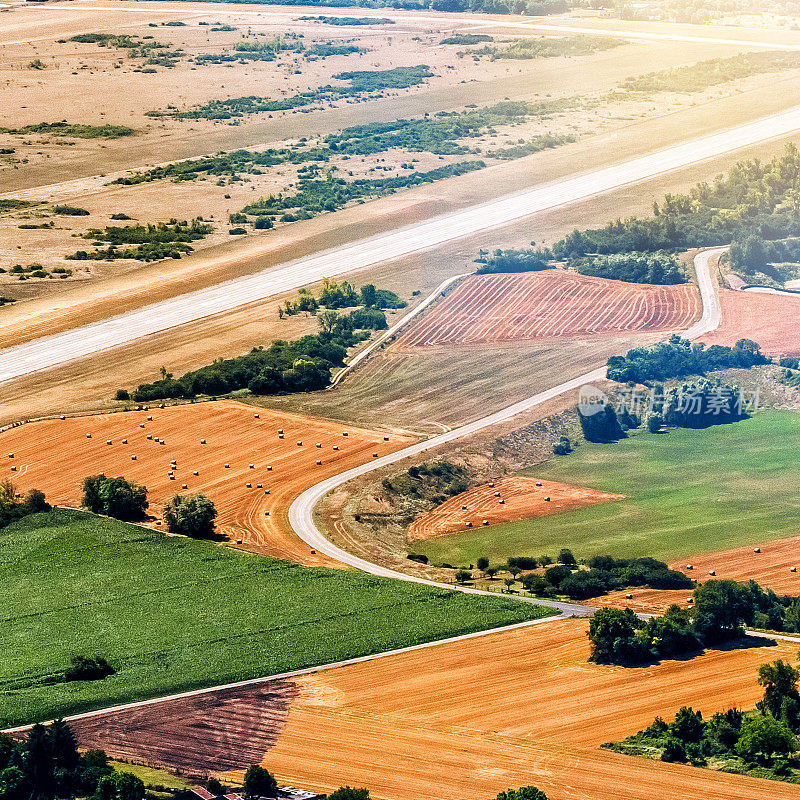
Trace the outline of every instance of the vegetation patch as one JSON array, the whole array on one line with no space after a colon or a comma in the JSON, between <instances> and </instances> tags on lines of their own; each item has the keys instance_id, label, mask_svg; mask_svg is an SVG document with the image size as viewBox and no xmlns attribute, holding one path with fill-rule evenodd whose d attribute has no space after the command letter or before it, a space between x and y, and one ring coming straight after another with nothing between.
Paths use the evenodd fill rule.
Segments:
<instances>
[{"instance_id":1,"label":"vegetation patch","mask_svg":"<svg viewBox=\"0 0 800 800\"><path fill-rule=\"evenodd\" d=\"M44 134L61 137L89 139L113 139L135 135L138 131L127 126L106 124L101 126L63 122L41 123L28 125L18 129L6 128L0 128L0 133L16 135Z\"/></svg>"},{"instance_id":2,"label":"vegetation patch","mask_svg":"<svg viewBox=\"0 0 800 800\"><path fill-rule=\"evenodd\" d=\"M552 37L530 38L515 40L503 46L495 45L487 46L471 52L475 55L486 56L492 60L505 59L528 59L581 56L615 48L623 44L622 40L609 37L598 37L579 35L558 38Z\"/></svg>"},{"instance_id":3,"label":"vegetation patch","mask_svg":"<svg viewBox=\"0 0 800 800\"><path fill-rule=\"evenodd\" d=\"M490 42L494 42L494 37L487 34L461 33L457 33L442 39L440 45L459 45L468 46Z\"/></svg>"},{"instance_id":4,"label":"vegetation patch","mask_svg":"<svg viewBox=\"0 0 800 800\"><path fill-rule=\"evenodd\" d=\"M383 25L394 24L394 20L389 18L371 17L358 17L312 16L303 16L298 18L300 21L311 21L330 25L341 26L356 26Z\"/></svg>"},{"instance_id":5,"label":"vegetation patch","mask_svg":"<svg viewBox=\"0 0 800 800\"><path fill-rule=\"evenodd\" d=\"M0 530L0 574L4 588L3 648L0 652L0 722L10 725L325 663L549 615L552 610L498 598L474 597L348 571L302 567L183 537L169 537L154 531L73 511L60 510L30 517ZM62 673L76 654L102 654L117 671L102 680L42 684L43 677Z\"/></svg>"},{"instance_id":6,"label":"vegetation patch","mask_svg":"<svg viewBox=\"0 0 800 800\"><path fill-rule=\"evenodd\" d=\"M768 52L743 53L727 58L713 59L686 66L671 68L627 79L621 86L624 90L643 92L699 92L716 85L760 74L775 72L800 67L800 57L797 53L777 51Z\"/></svg>"},{"instance_id":7,"label":"vegetation patch","mask_svg":"<svg viewBox=\"0 0 800 800\"><path fill-rule=\"evenodd\" d=\"M377 308L359 308L346 315L339 315L334 309L325 312L318 317L321 332L290 341L277 340L267 349L257 347L247 354L233 359L220 360L176 379L163 368L161 379L152 383L140 385L131 396L138 402L164 398L190 398L199 394L219 395L243 389L259 395L268 395L322 389L330 383L332 370L344 366L347 349L370 337L370 331L388 328L384 313Z\"/></svg>"},{"instance_id":8,"label":"vegetation patch","mask_svg":"<svg viewBox=\"0 0 800 800\"><path fill-rule=\"evenodd\" d=\"M595 254L662 251L717 246L755 235L771 241L800 235L800 209L796 194L797 177L800 172L800 152L794 144L788 144L782 154L765 163L755 160L738 162L726 176L720 176L711 183L700 183L684 195L667 195L661 203L654 204L654 216L642 218L637 217L611 222L603 228L575 231L553 246L554 256L563 260Z\"/></svg>"},{"instance_id":9,"label":"vegetation patch","mask_svg":"<svg viewBox=\"0 0 800 800\"><path fill-rule=\"evenodd\" d=\"M343 85L330 84L289 97L275 100L254 95L215 101L183 111L171 107L165 110L145 112L152 117L172 117L178 119L192 119L225 120L263 112L275 112L300 108L325 101L331 102L339 99L378 95L387 89L399 89L417 86L434 75L426 64L385 70L344 72L332 76L337 80L342 81Z\"/></svg>"},{"instance_id":10,"label":"vegetation patch","mask_svg":"<svg viewBox=\"0 0 800 800\"><path fill-rule=\"evenodd\" d=\"M733 368L750 368L754 366L769 363L770 359L762 354L758 345L750 340L741 339L733 347L714 345L707 348L701 343L693 343L674 334L667 342L661 342L654 345L632 349L624 356L613 356L608 361L607 378L623 383L632 382L649 384L653 382L690 375L706 375L710 370Z\"/></svg>"},{"instance_id":11,"label":"vegetation patch","mask_svg":"<svg viewBox=\"0 0 800 800\"><path fill-rule=\"evenodd\" d=\"M151 261L169 257L178 258L183 254L194 250L188 243L204 238L213 231L213 227L199 218L190 222L173 220L168 223L122 226L108 226L103 229L91 229L81 236L94 240L94 244L98 247L107 242L109 246L101 250L89 251L81 250L65 258L76 260L103 260L132 259Z\"/></svg>"},{"instance_id":12,"label":"vegetation patch","mask_svg":"<svg viewBox=\"0 0 800 800\"><path fill-rule=\"evenodd\" d=\"M715 714L705 721L702 714L689 707L682 707L669 724L659 716L646 728L620 742L604 743L604 748L620 753L714 769L730 773L800 784L800 743L796 735L800 729L800 695L797 688L798 674L796 668L781 660L759 666L758 681L765 691L755 710L746 712L733 708Z\"/></svg>"}]
</instances>

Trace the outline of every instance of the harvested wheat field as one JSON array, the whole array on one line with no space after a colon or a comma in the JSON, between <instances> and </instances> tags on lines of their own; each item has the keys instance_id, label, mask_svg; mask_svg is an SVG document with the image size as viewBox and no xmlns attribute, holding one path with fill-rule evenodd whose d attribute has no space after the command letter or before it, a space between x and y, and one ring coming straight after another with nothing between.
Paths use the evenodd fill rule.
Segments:
<instances>
[{"instance_id":1,"label":"harvested wheat field","mask_svg":"<svg viewBox=\"0 0 800 800\"><path fill-rule=\"evenodd\" d=\"M693 578L702 581L708 579L712 570L718 578L730 578L740 581L754 580L763 586L770 588L780 594L800 595L800 536L767 542L757 548L749 546L702 554L670 565L674 569L681 571ZM692 570L687 570L687 564L691 564Z\"/></svg>"},{"instance_id":2,"label":"harvested wheat field","mask_svg":"<svg viewBox=\"0 0 800 800\"><path fill-rule=\"evenodd\" d=\"M796 644L713 651L689 661L668 661L652 667L631 669L589 665L586 622L565 620L433 647L281 681L274 701L262 694L255 710L252 686L239 690L241 703L226 689L227 716L216 713L214 701L191 698L74 722L82 746L104 745L111 753L142 760L154 751L154 731L164 738L157 747L159 763L178 763L189 741L202 754L219 742L222 725L231 771L240 774L253 742L266 749L263 763L283 781L325 791L344 784L370 787L372 797L396 800L481 800L511 785L536 784L554 800L579 797L583 800L649 800L660 795L688 800L766 800L800 798L800 787L623 756L598 749L600 744L636 732L658 715L669 716L685 703L708 714L733 705L748 709L761 697L755 674L759 664L781 657L794 660ZM197 737L208 713L208 735ZM253 717L261 715L264 730L254 728Z\"/></svg>"},{"instance_id":3,"label":"harvested wheat field","mask_svg":"<svg viewBox=\"0 0 800 800\"><path fill-rule=\"evenodd\" d=\"M708 344L731 345L743 337L755 340L766 354L800 355L800 294L796 297L756 292L721 290L720 296L722 311L721 323L715 331L701 339Z\"/></svg>"},{"instance_id":4,"label":"harvested wheat field","mask_svg":"<svg viewBox=\"0 0 800 800\"><path fill-rule=\"evenodd\" d=\"M80 505L82 480L91 474L121 475L148 487L151 513L159 525L163 503L175 494L203 492L216 503L218 531L233 540L272 557L289 558L308 564L336 565L310 553L308 547L293 535L286 519L290 503L306 488L327 477L410 444L413 440L385 434L287 413L258 409L231 400L111 414L50 420L18 426L0 434L4 462L0 478L10 478L21 493L33 488L42 489L51 503L72 506Z\"/></svg>"},{"instance_id":5,"label":"harvested wheat field","mask_svg":"<svg viewBox=\"0 0 800 800\"><path fill-rule=\"evenodd\" d=\"M785 539L770 541L758 547L746 546L697 555L669 564L671 568L679 571L694 579L702 582L711 578L732 579L742 582L754 580L763 587L772 589L779 594L800 595L800 536ZM637 587L615 592L586 601L593 606L629 608L639 613L661 613L673 602L687 608L691 590L656 590L648 588Z\"/></svg>"},{"instance_id":6,"label":"harvested wheat field","mask_svg":"<svg viewBox=\"0 0 800 800\"><path fill-rule=\"evenodd\" d=\"M408 531L410 540L423 539L478 527L542 516L618 499L623 499L621 495L556 482L516 476L500 478L462 493L451 498L414 521Z\"/></svg>"},{"instance_id":7,"label":"harvested wheat field","mask_svg":"<svg viewBox=\"0 0 800 800\"><path fill-rule=\"evenodd\" d=\"M413 348L488 343L625 333L635 331L670 331L685 329L699 315L700 305L694 285L660 286L628 283L581 275L567 270L546 270L524 274L473 275L467 278L398 339L398 347Z\"/></svg>"}]
</instances>

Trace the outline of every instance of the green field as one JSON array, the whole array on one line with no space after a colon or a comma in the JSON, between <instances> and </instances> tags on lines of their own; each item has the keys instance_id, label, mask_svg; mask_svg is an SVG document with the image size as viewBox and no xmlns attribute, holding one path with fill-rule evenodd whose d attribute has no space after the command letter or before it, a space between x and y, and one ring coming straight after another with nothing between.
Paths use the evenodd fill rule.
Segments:
<instances>
[{"instance_id":1,"label":"green field","mask_svg":"<svg viewBox=\"0 0 800 800\"><path fill-rule=\"evenodd\" d=\"M0 531L0 584L3 590L0 612L0 726L40 720L99 707L339 660L544 616L551 610L507 599L474 597L346 571L304 567L249 554L219 545L175 537L73 511L56 511L29 517ZM63 672L74 655L105 657L117 671L104 680L46 683L48 678Z\"/></svg>"},{"instance_id":2,"label":"green field","mask_svg":"<svg viewBox=\"0 0 800 800\"><path fill-rule=\"evenodd\" d=\"M618 557L651 556L664 560L800 534L800 414L766 411L742 422L700 430L670 429L666 434L639 433L615 444L583 445L570 455L554 458L527 473L532 476L586 486L625 495L626 499L573 511L446 536L413 544L414 551L427 555L432 563L470 564L483 555L500 564L509 556L555 554L562 547L570 547L578 558L607 553Z\"/></svg>"}]
</instances>

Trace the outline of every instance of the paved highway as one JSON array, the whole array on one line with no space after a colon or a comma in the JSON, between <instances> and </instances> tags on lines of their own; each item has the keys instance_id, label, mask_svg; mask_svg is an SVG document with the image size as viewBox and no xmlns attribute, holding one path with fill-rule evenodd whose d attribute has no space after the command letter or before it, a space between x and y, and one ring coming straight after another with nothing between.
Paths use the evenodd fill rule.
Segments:
<instances>
[{"instance_id":1,"label":"paved highway","mask_svg":"<svg viewBox=\"0 0 800 800\"><path fill-rule=\"evenodd\" d=\"M800 106L715 134L705 136L609 167L538 186L359 241L200 290L185 294L81 327L35 340L0 351L0 383L73 361L188 323L193 322L318 281L324 277L338 277L524 219L531 215L570 204L749 146L800 131Z\"/></svg>"},{"instance_id":2,"label":"paved highway","mask_svg":"<svg viewBox=\"0 0 800 800\"><path fill-rule=\"evenodd\" d=\"M326 494L350 480L453 441L493 427L558 396L605 377L605 367L600 367L476 421L470 423L324 480L302 493L291 505L289 511L289 522L296 535L317 551L348 565L375 575L448 588L453 586L413 576L370 562L344 550L334 544L317 528L314 518L314 508ZM720 304L710 267L711 259L723 252L725 248L717 248L699 253L694 262L703 309L702 317L683 334L688 338L695 338L714 330L719 324L721 316ZM557 608L564 614L585 615L595 610L585 606L536 600L537 603ZM478 590L466 587L454 587L467 593L488 594Z\"/></svg>"}]
</instances>

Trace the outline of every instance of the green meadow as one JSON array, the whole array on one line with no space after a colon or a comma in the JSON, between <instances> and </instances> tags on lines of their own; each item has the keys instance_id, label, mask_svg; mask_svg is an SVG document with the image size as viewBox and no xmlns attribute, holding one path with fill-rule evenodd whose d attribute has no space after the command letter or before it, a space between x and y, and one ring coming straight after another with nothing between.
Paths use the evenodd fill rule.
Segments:
<instances>
[{"instance_id":1,"label":"green meadow","mask_svg":"<svg viewBox=\"0 0 800 800\"><path fill-rule=\"evenodd\" d=\"M414 551L427 555L432 563L468 564L485 555L494 563L503 563L509 556L555 554L561 547L570 547L578 558L607 553L619 557L650 556L669 561L695 554L800 534L800 415L789 412L764 411L742 422L700 430L672 429L660 435L641 432L614 444L584 444L568 456L555 457L526 473L533 476L623 494L625 499L568 512L479 529L414 543Z\"/></svg>"},{"instance_id":2,"label":"green meadow","mask_svg":"<svg viewBox=\"0 0 800 800\"><path fill-rule=\"evenodd\" d=\"M239 551L217 544L181 538L74 511L59 510L29 517L0 530L0 728L191 689L312 666L546 616L553 611L506 598L477 597L372 576L354 571L304 567ZM74 656L103 657L117 672L101 680L58 682Z\"/></svg>"}]
</instances>

